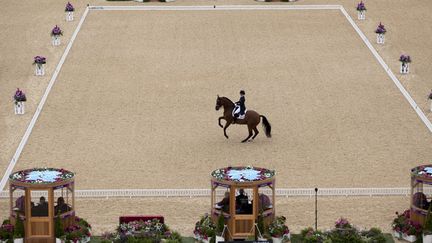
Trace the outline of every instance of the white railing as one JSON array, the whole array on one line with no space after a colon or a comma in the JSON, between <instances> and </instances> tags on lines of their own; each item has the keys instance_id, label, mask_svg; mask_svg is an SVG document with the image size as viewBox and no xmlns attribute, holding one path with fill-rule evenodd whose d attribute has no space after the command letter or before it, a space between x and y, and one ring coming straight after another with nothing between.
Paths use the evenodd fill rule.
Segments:
<instances>
[{"instance_id":1,"label":"white railing","mask_svg":"<svg viewBox=\"0 0 432 243\"><path fill-rule=\"evenodd\" d=\"M105 190L75 190L75 197L80 198L123 198L127 197L131 198L146 197L209 197L211 192L210 189L109 189ZM353 196L408 196L410 193L410 188L321 188L317 191L319 196L327 196L331 197L346 196L344 197ZM284 188L280 189L276 189L276 196L281 197L311 197L315 195L315 191L314 188ZM0 199L9 198L9 191L2 191L0 194ZM432 194L432 188L425 188L424 192L427 194ZM217 190L216 192L218 196L223 196L225 190ZM264 189L260 191L268 194L270 193L270 189ZM39 191L40 195L35 192L34 196L41 196L45 193ZM18 193L13 195L16 196L22 195ZM60 195L60 191L55 193Z\"/></svg>"}]
</instances>

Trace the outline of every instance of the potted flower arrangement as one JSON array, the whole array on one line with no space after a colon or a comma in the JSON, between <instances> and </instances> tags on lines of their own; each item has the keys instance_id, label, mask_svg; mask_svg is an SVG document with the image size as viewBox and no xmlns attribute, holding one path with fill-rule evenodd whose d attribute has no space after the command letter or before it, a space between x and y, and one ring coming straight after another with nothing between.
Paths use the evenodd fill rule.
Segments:
<instances>
[{"instance_id":1,"label":"potted flower arrangement","mask_svg":"<svg viewBox=\"0 0 432 243\"><path fill-rule=\"evenodd\" d=\"M16 219L13 236L14 238L14 243L23 243L24 233L25 235L24 225L23 221L19 215L16 218Z\"/></svg>"},{"instance_id":2,"label":"potted flower arrangement","mask_svg":"<svg viewBox=\"0 0 432 243\"><path fill-rule=\"evenodd\" d=\"M409 220L404 229L403 228L403 233L402 238L407 241L409 242L413 242L417 241L417 237L420 236L420 235L422 231L422 227L419 223Z\"/></svg>"},{"instance_id":3,"label":"potted flower arrangement","mask_svg":"<svg viewBox=\"0 0 432 243\"><path fill-rule=\"evenodd\" d=\"M409 63L411 63L411 59L409 55L404 55L404 54L400 56L399 61L401 62L400 73L403 74L408 74L409 72Z\"/></svg>"},{"instance_id":4,"label":"potted flower arrangement","mask_svg":"<svg viewBox=\"0 0 432 243\"><path fill-rule=\"evenodd\" d=\"M90 241L91 231L91 225L83 219L76 216L75 215L74 223L65 229L65 234L64 238L65 238L67 243L71 241L75 243L85 243Z\"/></svg>"},{"instance_id":5,"label":"potted flower arrangement","mask_svg":"<svg viewBox=\"0 0 432 243\"><path fill-rule=\"evenodd\" d=\"M45 70L46 58L42 56L37 56L33 58L35 59L34 60L33 64L36 65L36 69L35 72L36 76L43 76L45 74Z\"/></svg>"},{"instance_id":6,"label":"potted flower arrangement","mask_svg":"<svg viewBox=\"0 0 432 243\"><path fill-rule=\"evenodd\" d=\"M208 214L205 214L200 220L196 222L194 232L194 238L201 242L208 243L215 234L215 228L216 228Z\"/></svg>"},{"instance_id":7,"label":"potted flower arrangement","mask_svg":"<svg viewBox=\"0 0 432 243\"><path fill-rule=\"evenodd\" d=\"M358 12L358 19L360 20L364 20L365 18L365 12L366 10L365 5L361 0L361 2L357 4L357 8L356 8Z\"/></svg>"},{"instance_id":8,"label":"potted flower arrangement","mask_svg":"<svg viewBox=\"0 0 432 243\"><path fill-rule=\"evenodd\" d=\"M288 226L285 225L286 219L284 216L277 216L269 225L269 226L268 230L271 237L272 237L273 243L279 243L284 242L290 240L290 232Z\"/></svg>"},{"instance_id":9,"label":"potted flower arrangement","mask_svg":"<svg viewBox=\"0 0 432 243\"><path fill-rule=\"evenodd\" d=\"M10 222L9 220L5 220L1 226L0 227L0 243L1 241L6 242L12 242L13 237L14 227Z\"/></svg>"},{"instance_id":10,"label":"potted flower arrangement","mask_svg":"<svg viewBox=\"0 0 432 243\"><path fill-rule=\"evenodd\" d=\"M380 23L375 31L375 32L377 35L377 43L380 44L384 44L385 40L384 34L386 33L386 28L385 30L384 24L383 26L381 22Z\"/></svg>"},{"instance_id":11,"label":"potted flower arrangement","mask_svg":"<svg viewBox=\"0 0 432 243\"><path fill-rule=\"evenodd\" d=\"M348 220L344 218L339 218L335 223L335 228L330 231L327 233L327 237L330 242L362 242L361 237L358 231Z\"/></svg>"},{"instance_id":12,"label":"potted flower arrangement","mask_svg":"<svg viewBox=\"0 0 432 243\"><path fill-rule=\"evenodd\" d=\"M402 234L403 230L406 226L408 223L410 212L409 208L408 210L405 210L404 213L400 214L397 211L396 214L396 218L394 219L392 224L393 234L394 237L400 239L402 238Z\"/></svg>"},{"instance_id":13,"label":"potted flower arrangement","mask_svg":"<svg viewBox=\"0 0 432 243\"><path fill-rule=\"evenodd\" d=\"M74 17L74 12L75 10L73 6L70 2L68 2L65 7L66 19L67 22L72 21L73 21Z\"/></svg>"},{"instance_id":14,"label":"potted flower arrangement","mask_svg":"<svg viewBox=\"0 0 432 243\"><path fill-rule=\"evenodd\" d=\"M57 25L52 29L51 33L52 41L52 45L55 46L59 46L61 42L60 40L60 36L64 35L63 34L63 32Z\"/></svg>"},{"instance_id":15,"label":"potted flower arrangement","mask_svg":"<svg viewBox=\"0 0 432 243\"><path fill-rule=\"evenodd\" d=\"M423 228L423 233L422 237L423 239L423 243L432 243L432 212L431 214L432 203L429 207L427 215Z\"/></svg>"},{"instance_id":16,"label":"potted flower arrangement","mask_svg":"<svg viewBox=\"0 0 432 243\"><path fill-rule=\"evenodd\" d=\"M15 114L24 114L25 111L24 102L26 102L26 96L23 91L18 88L17 89L15 93L13 99L14 97L14 106Z\"/></svg>"},{"instance_id":17,"label":"potted flower arrangement","mask_svg":"<svg viewBox=\"0 0 432 243\"><path fill-rule=\"evenodd\" d=\"M300 234L301 242L308 243L321 243L325 241L325 234L318 230L316 232L312 227L308 227L308 228L303 229Z\"/></svg>"}]
</instances>

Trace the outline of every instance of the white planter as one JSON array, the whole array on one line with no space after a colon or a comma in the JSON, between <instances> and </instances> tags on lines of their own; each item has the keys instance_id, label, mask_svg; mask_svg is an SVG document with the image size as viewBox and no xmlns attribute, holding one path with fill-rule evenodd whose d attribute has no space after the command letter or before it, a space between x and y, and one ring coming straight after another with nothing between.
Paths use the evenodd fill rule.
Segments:
<instances>
[{"instance_id":1,"label":"white planter","mask_svg":"<svg viewBox=\"0 0 432 243\"><path fill-rule=\"evenodd\" d=\"M430 105L430 110L432 113L432 100L431 98Z\"/></svg>"},{"instance_id":2,"label":"white planter","mask_svg":"<svg viewBox=\"0 0 432 243\"><path fill-rule=\"evenodd\" d=\"M358 19L361 20L365 20L365 11L364 10L362 11L358 11Z\"/></svg>"},{"instance_id":3,"label":"white planter","mask_svg":"<svg viewBox=\"0 0 432 243\"><path fill-rule=\"evenodd\" d=\"M25 113L25 102L19 101L21 102L14 102L14 110L16 115L21 115Z\"/></svg>"},{"instance_id":4,"label":"white planter","mask_svg":"<svg viewBox=\"0 0 432 243\"><path fill-rule=\"evenodd\" d=\"M262 237L258 237L257 240L258 241L267 241L267 239Z\"/></svg>"},{"instance_id":5,"label":"white planter","mask_svg":"<svg viewBox=\"0 0 432 243\"><path fill-rule=\"evenodd\" d=\"M23 243L23 238L16 238L18 239L14 239L14 243Z\"/></svg>"},{"instance_id":6,"label":"white planter","mask_svg":"<svg viewBox=\"0 0 432 243\"><path fill-rule=\"evenodd\" d=\"M393 232L393 236L396 238L401 239L402 237L402 233L394 230Z\"/></svg>"},{"instance_id":7,"label":"white planter","mask_svg":"<svg viewBox=\"0 0 432 243\"><path fill-rule=\"evenodd\" d=\"M282 243L282 239L284 239L282 237L278 238L272 237L272 239L273 243Z\"/></svg>"},{"instance_id":8,"label":"white planter","mask_svg":"<svg viewBox=\"0 0 432 243\"><path fill-rule=\"evenodd\" d=\"M59 46L61 42L60 39L60 35L53 35L52 38L52 45L55 46Z\"/></svg>"},{"instance_id":9,"label":"white planter","mask_svg":"<svg viewBox=\"0 0 432 243\"><path fill-rule=\"evenodd\" d=\"M409 63L401 62L400 71L401 74L408 74L409 72Z\"/></svg>"},{"instance_id":10,"label":"white planter","mask_svg":"<svg viewBox=\"0 0 432 243\"><path fill-rule=\"evenodd\" d=\"M423 243L432 243L432 235L428 234L428 235L423 234Z\"/></svg>"},{"instance_id":11,"label":"white planter","mask_svg":"<svg viewBox=\"0 0 432 243\"><path fill-rule=\"evenodd\" d=\"M45 64L36 64L35 73L36 76L44 76L45 74Z\"/></svg>"},{"instance_id":12,"label":"white planter","mask_svg":"<svg viewBox=\"0 0 432 243\"><path fill-rule=\"evenodd\" d=\"M202 242L205 243L209 243L211 239L211 237L209 237L209 239L208 237L206 241L206 239L202 239Z\"/></svg>"},{"instance_id":13,"label":"white planter","mask_svg":"<svg viewBox=\"0 0 432 243\"><path fill-rule=\"evenodd\" d=\"M69 22L74 20L74 12L72 11L67 11L66 14L66 21Z\"/></svg>"},{"instance_id":14,"label":"white planter","mask_svg":"<svg viewBox=\"0 0 432 243\"><path fill-rule=\"evenodd\" d=\"M385 35L381 33L382 34L377 34L377 44L384 44L385 40Z\"/></svg>"},{"instance_id":15,"label":"white planter","mask_svg":"<svg viewBox=\"0 0 432 243\"><path fill-rule=\"evenodd\" d=\"M224 237L220 236L216 236L215 242L217 243L220 242L224 242L225 241Z\"/></svg>"},{"instance_id":16,"label":"white planter","mask_svg":"<svg viewBox=\"0 0 432 243\"><path fill-rule=\"evenodd\" d=\"M410 242L415 242L417 239L415 235L409 235L403 234L403 237L402 238L407 241Z\"/></svg>"},{"instance_id":17,"label":"white planter","mask_svg":"<svg viewBox=\"0 0 432 243\"><path fill-rule=\"evenodd\" d=\"M56 238L56 243L63 243L63 242L60 238Z\"/></svg>"}]
</instances>

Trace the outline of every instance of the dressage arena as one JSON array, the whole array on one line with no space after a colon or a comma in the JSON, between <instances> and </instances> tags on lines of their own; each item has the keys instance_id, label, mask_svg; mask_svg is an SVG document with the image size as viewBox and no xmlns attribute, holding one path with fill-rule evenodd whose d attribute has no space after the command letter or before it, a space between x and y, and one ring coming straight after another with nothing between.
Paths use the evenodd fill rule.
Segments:
<instances>
[{"instance_id":1,"label":"dressage arena","mask_svg":"<svg viewBox=\"0 0 432 243\"><path fill-rule=\"evenodd\" d=\"M209 189L211 170L232 165L252 165L276 170L277 189L314 188L407 188L410 182L409 170L417 165L432 162L432 139L431 132L383 68L340 9L222 9L229 1L178 1L170 4L150 3L157 6L216 5L216 9L126 10L91 9L79 27L79 20L84 14L86 3L76 3L76 21L66 25L60 3L49 0L31 14L39 16L44 23L37 29L19 23L30 24L33 17L30 13L12 17L12 13L23 7L23 3L4 2L13 26L22 26L26 43L20 51L2 44L1 49L13 62L1 61L1 82L5 84L1 91L0 172L4 174L63 53L75 30L80 27L40 114L13 170L37 167L60 167L76 172L77 190L140 189ZM432 6L428 1L409 4L401 0L386 0L379 3L366 2L370 8L365 23L358 22L353 1L309 1L303 0L289 6L306 4L341 5L414 100L427 119L432 117L425 98L431 87L431 50L425 49L432 31L411 32L410 23L423 30L432 23L424 11ZM163 214L170 227L190 236L196 220L210 209L210 197L151 197L111 198L77 198L77 214L88 219L97 234L114 228L120 214ZM402 195L365 197L320 197L320 226L329 228L337 217L344 216L361 226L378 226L389 232L394 212L409 207L409 198ZM260 124L258 137L251 143L239 143L248 135L246 126L231 125L227 131L230 138L226 139L216 121L223 111L215 111L216 95L226 96L236 102L240 88L246 90L246 106L267 117L272 126L272 138L266 138ZM313 224L313 200L309 197L277 197L278 214L286 214L290 228L297 230ZM27 113L20 117L12 115L12 106L4 105L18 84L28 94ZM48 56L47 76L40 78L33 76L26 60L41 54ZM407 52L414 58L412 73L405 77L398 74L398 55ZM49 28L58 23L65 31L61 47L49 47ZM389 29L385 46L377 46L373 30L381 20ZM113 5L148 6L132 2L92 1L91 6ZM0 198L0 219L8 215L8 199ZM7 44L17 41L6 35L16 32L9 26L0 36ZM416 18L404 22L402 6L409 9ZM253 1L238 1L242 4L260 4ZM413 33L417 34L415 40L408 38ZM97 213L102 206L107 213ZM0 17L2 25L7 17Z\"/></svg>"}]
</instances>

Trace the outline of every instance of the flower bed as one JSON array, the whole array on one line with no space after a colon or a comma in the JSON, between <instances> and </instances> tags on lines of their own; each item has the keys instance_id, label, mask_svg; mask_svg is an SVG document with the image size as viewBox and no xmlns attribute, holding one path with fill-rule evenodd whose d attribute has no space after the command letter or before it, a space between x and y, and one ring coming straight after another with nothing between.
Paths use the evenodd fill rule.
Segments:
<instances>
[{"instance_id":1,"label":"flower bed","mask_svg":"<svg viewBox=\"0 0 432 243\"><path fill-rule=\"evenodd\" d=\"M409 55L401 55L399 61L403 63L411 63L411 59Z\"/></svg>"},{"instance_id":2,"label":"flower bed","mask_svg":"<svg viewBox=\"0 0 432 243\"><path fill-rule=\"evenodd\" d=\"M260 168L251 166L244 166L240 167L228 167L216 170L211 173L213 177L219 180L235 181L239 182L250 181L255 181L264 180L272 177L276 174L273 170L269 170L264 168Z\"/></svg>"},{"instance_id":3,"label":"flower bed","mask_svg":"<svg viewBox=\"0 0 432 243\"><path fill-rule=\"evenodd\" d=\"M118 226L116 233L105 233L103 238L107 240L111 240L114 242L159 242L163 241L176 242L181 242L181 236L176 232L172 232L166 224L162 223L157 219L145 221L132 221L128 223L123 223Z\"/></svg>"}]
</instances>

